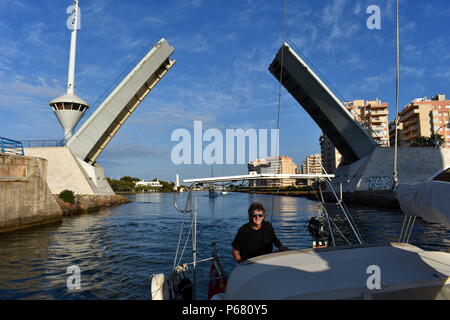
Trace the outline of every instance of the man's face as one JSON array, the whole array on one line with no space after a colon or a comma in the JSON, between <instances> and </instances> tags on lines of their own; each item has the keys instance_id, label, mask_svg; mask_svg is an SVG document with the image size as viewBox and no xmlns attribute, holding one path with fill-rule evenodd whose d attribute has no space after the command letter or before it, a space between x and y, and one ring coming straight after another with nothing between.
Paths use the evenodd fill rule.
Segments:
<instances>
[{"instance_id":1,"label":"man's face","mask_svg":"<svg viewBox=\"0 0 450 320\"><path fill-rule=\"evenodd\" d=\"M252 223L258 226L261 225L264 219L264 212L260 210L255 210L251 216L251 219Z\"/></svg>"}]
</instances>

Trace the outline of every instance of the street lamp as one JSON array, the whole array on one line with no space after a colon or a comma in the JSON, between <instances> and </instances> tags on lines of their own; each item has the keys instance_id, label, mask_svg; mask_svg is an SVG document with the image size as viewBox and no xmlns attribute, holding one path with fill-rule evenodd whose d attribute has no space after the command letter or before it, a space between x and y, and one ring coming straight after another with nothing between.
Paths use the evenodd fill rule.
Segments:
<instances>
[{"instance_id":1,"label":"street lamp","mask_svg":"<svg viewBox=\"0 0 450 320\"><path fill-rule=\"evenodd\" d=\"M446 123L448 124L443 125L440 127L439 128L436 132L435 135L435 143L438 148L438 135L440 130L445 127L448 129L450 129L450 122ZM445 142L445 137L444 140Z\"/></svg>"}]
</instances>

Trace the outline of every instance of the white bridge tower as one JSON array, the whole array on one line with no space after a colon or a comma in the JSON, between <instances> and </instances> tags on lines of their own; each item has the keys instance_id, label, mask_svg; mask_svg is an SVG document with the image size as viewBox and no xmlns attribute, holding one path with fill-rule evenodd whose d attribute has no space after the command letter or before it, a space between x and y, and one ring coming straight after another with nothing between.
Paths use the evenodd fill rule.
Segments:
<instances>
[{"instance_id":1,"label":"white bridge tower","mask_svg":"<svg viewBox=\"0 0 450 320\"><path fill-rule=\"evenodd\" d=\"M89 107L89 104L74 94L75 80L75 67L76 53L77 31L79 27L79 13L78 0L74 0L71 29L71 40L70 51L69 66L67 88L67 93L51 101L50 104L56 116L64 130L64 140L66 141L71 138L74 129L86 111Z\"/></svg>"}]
</instances>

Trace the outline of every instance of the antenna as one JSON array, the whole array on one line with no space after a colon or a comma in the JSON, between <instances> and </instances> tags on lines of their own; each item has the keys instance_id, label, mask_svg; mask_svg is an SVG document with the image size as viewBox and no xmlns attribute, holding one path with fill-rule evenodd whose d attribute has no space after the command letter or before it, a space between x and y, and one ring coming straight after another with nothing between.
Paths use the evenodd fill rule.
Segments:
<instances>
[{"instance_id":1,"label":"antenna","mask_svg":"<svg viewBox=\"0 0 450 320\"><path fill-rule=\"evenodd\" d=\"M76 49L77 36L78 24L78 15L79 13L78 0L74 0L73 8L72 21L71 41L70 50L69 67L68 76L67 89L67 93L74 93L75 79L75 71Z\"/></svg>"},{"instance_id":2,"label":"antenna","mask_svg":"<svg viewBox=\"0 0 450 320\"><path fill-rule=\"evenodd\" d=\"M73 3L72 22L71 27L71 37L70 50L69 65L67 87L67 93L53 100L49 103L64 130L64 140L67 141L73 134L73 130L89 107L87 102L75 95L74 91L75 85L75 71L76 53L77 35L79 16L79 11L78 0L74 0Z\"/></svg>"}]
</instances>

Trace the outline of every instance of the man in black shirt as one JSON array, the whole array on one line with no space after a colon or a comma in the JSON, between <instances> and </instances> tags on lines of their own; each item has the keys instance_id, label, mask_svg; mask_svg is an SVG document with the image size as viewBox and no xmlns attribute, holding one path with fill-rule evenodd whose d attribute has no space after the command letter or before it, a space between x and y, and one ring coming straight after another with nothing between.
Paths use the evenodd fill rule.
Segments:
<instances>
[{"instance_id":1,"label":"man in black shirt","mask_svg":"<svg viewBox=\"0 0 450 320\"><path fill-rule=\"evenodd\" d=\"M271 223L264 221L265 210L261 203L255 202L248 208L249 223L245 224L241 227L232 243L233 251L232 249L232 254L238 263L251 258L262 255L272 253L273 244L282 251L288 250L284 247L276 236Z\"/></svg>"}]
</instances>

